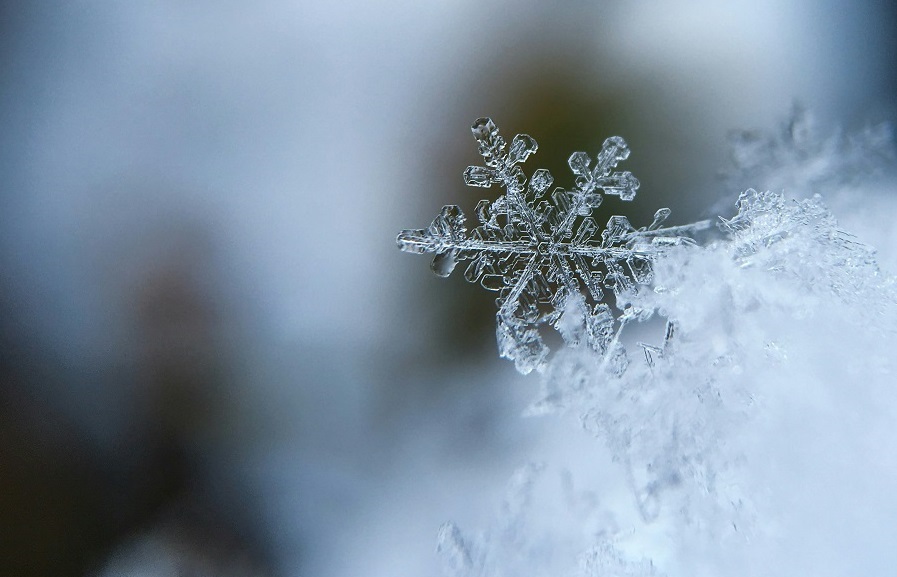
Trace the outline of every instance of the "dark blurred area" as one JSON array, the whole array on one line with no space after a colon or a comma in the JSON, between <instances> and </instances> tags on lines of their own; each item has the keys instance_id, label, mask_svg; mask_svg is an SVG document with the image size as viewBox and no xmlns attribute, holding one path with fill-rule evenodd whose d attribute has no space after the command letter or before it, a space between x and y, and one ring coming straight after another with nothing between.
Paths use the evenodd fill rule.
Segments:
<instances>
[{"instance_id":1,"label":"dark blurred area","mask_svg":"<svg viewBox=\"0 0 897 577\"><path fill-rule=\"evenodd\" d=\"M71 366L36 339L28 338L23 321L8 305L3 308L2 394L0 498L4 526L1 555L6 575L81 575L100 570L115 550L116 560L129 554L128 540L150 537L171 541L168 564L182 575L269 575L266 552L242 516L240 496L209 482L202 469L204 447L232 426L237 408L227 383L234 370L227 340L237 327L228 325L206 283L215 275L210 269L209 241L188 226L183 231L170 231L156 242L165 247L155 260L141 263L144 268L128 287L124 321L136 346L129 353L100 362ZM79 387L127 390L127 397L118 408L126 414L113 441L103 446L63 407L45 397L48 393ZM89 400L79 409L97 417L105 410L102 397ZM124 566L126 575L141 568Z\"/></svg>"},{"instance_id":2,"label":"dark blurred area","mask_svg":"<svg viewBox=\"0 0 897 577\"><path fill-rule=\"evenodd\" d=\"M772 126L799 101L823 118L851 126L894 118L895 10L888 4L738 2L726 7L708 2L571 3L566 5L449 3L438 7L380 3L124 3L96 0L84 3L0 3L0 529L0 575L267 575L432 575L435 531L446 516L474 516L495 495L482 488L501 483L538 430L516 419L534 385L496 357L493 298L461 278L435 279L423 259L398 253L392 240L399 229L427 226L443 204L459 204L466 213L494 191L464 188L460 173L479 160L468 127L477 116L491 115L507 138L523 131L541 146L525 169L549 168L560 186L573 184L565 160L577 149L594 154L607 136L622 135L634 151L625 164L643 183L633 204L608 199L598 220L620 212L645 225L660 206L673 208L672 225L710 216L706 209L738 191L720 189L726 130Z\"/></svg>"}]
</instances>

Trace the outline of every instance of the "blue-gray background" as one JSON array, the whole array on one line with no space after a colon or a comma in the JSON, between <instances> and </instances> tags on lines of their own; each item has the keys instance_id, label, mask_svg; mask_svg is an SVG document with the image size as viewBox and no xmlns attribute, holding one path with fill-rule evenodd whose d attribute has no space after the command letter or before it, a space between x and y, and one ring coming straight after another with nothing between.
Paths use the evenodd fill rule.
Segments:
<instances>
[{"instance_id":1,"label":"blue-gray background","mask_svg":"<svg viewBox=\"0 0 897 577\"><path fill-rule=\"evenodd\" d=\"M717 178L726 161L725 133L736 128L773 129L798 101L824 121L856 126L894 118L894 13L885 2L667 2L445 2L123 2L98 0L78 2L5 2L0 5L0 518L0 574L33 575L142 570L162 575L168 563L210 568L207 574L433 575L435 530L448 517L476 521L496 500L504 480L549 426L516 417L536 385L496 358L491 297L458 279L436 280L423 258L398 253L393 240L398 229L425 227L444 203L459 203L469 215L484 190L465 190L460 172L478 159L468 127L477 116L491 115L507 136L526 131L542 145L528 168L548 166L562 185L571 183L563 162L572 150L597 151L604 137L619 133L634 149L626 164L643 182L634 205L607 204L645 222L659 205L673 208L673 224L704 216L737 196Z\"/></svg>"}]
</instances>

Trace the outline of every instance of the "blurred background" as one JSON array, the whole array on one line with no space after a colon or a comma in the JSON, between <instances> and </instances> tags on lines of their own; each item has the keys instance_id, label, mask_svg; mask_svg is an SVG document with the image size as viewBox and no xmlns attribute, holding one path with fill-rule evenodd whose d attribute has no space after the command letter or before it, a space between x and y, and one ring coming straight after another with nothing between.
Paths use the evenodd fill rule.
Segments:
<instances>
[{"instance_id":1,"label":"blurred background","mask_svg":"<svg viewBox=\"0 0 897 577\"><path fill-rule=\"evenodd\" d=\"M733 129L775 129L798 101L824 121L854 127L895 118L895 11L889 2L739 0L732 2L482 2L155 1L88 0L81 2L0 2L0 575L435 575L436 529L449 517L475 526L491 510L513 468L536 452L558 450L551 424L518 417L538 384L496 357L493 296L457 278L437 279L425 259L398 252L393 238L401 228L425 228L444 204L457 203L470 215L478 199L498 192L463 187L461 171L479 160L468 126L479 116L491 115L508 139L519 131L532 135L541 147L525 168L549 167L561 187L573 184L565 160L576 149L594 154L608 135L623 135L634 152L625 164L643 183L632 205L606 200L607 215L623 210L639 227L662 205L673 208L672 225L714 215L708 207L733 205L738 192L717 176L726 163L726 133Z\"/></svg>"}]
</instances>

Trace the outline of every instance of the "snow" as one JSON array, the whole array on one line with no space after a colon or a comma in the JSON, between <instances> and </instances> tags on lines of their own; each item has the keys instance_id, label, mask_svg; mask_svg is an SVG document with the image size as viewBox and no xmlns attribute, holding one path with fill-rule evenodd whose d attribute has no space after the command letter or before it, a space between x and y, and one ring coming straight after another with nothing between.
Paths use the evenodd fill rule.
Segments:
<instances>
[{"instance_id":1,"label":"snow","mask_svg":"<svg viewBox=\"0 0 897 577\"><path fill-rule=\"evenodd\" d=\"M550 465L519 470L507 497L520 505L501 509L492 528L468 536L462 528L447 524L439 536L449 575L717 576L722 575L886 575L897 559L892 539L897 513L891 494L897 480L894 452L886 448L897 429L893 347L897 333L897 293L894 278L879 269L873 250L842 230L816 190L837 190L838 181L810 178L795 189L809 197L794 199L780 193L745 190L738 199L736 216L719 219L722 236L700 245L684 244L652 256L651 290L619 291L617 309L642 311L643 320L655 314L667 319L667 338L648 362L607 363L609 357L628 353L569 344L547 363L540 394L529 410L530 415L575 416L603 447L584 448ZM840 182L873 182L890 143L850 138L855 163L847 162L836 146L790 140L779 151L830 172L836 169ZM598 496L585 509L578 501L552 505L560 488L544 485L535 493L536 478L551 474L566 478L577 462L595 460L605 471L581 480L579 490ZM771 170L802 169L794 163L769 163ZM630 498L601 499L624 491ZM794 155L794 145L813 152Z\"/></svg>"}]
</instances>

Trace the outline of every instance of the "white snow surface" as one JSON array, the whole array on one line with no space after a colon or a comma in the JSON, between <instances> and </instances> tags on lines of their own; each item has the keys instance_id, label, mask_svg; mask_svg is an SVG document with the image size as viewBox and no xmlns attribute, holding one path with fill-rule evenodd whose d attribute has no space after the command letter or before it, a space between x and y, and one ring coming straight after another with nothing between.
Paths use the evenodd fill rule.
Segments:
<instances>
[{"instance_id":1,"label":"white snow surface","mask_svg":"<svg viewBox=\"0 0 897 577\"><path fill-rule=\"evenodd\" d=\"M792 183L796 198L773 192L745 191L738 200L738 215L720 221L724 236L703 246L681 246L655 261L653 286L617 301L673 322L674 334L649 362L635 358L640 346L628 342L630 362L623 376L615 376L602 357L585 347L567 347L551 359L530 414L572 416L597 439L592 446L577 440L577 449L549 454L549 459L520 469L511 480L506 499L489 528L474 533L448 523L439 534L447 575L719 576L724 575L890 575L897 561L893 535L897 522L897 454L890 442L897 430L897 394L893 391L897 303L894 279L876 263L874 250L843 231L816 191L826 187L866 238L886 238L890 233L886 216L860 221L856 214L890 214L887 190L893 191L893 180L868 177L875 172L844 160L838 145L817 148L809 164L836 166L845 178L797 181L787 169L803 170L803 163L775 166L778 175ZM651 344L651 326L636 335ZM663 341L663 330L656 331L654 343ZM854 193L853 205L843 199Z\"/></svg>"}]
</instances>

